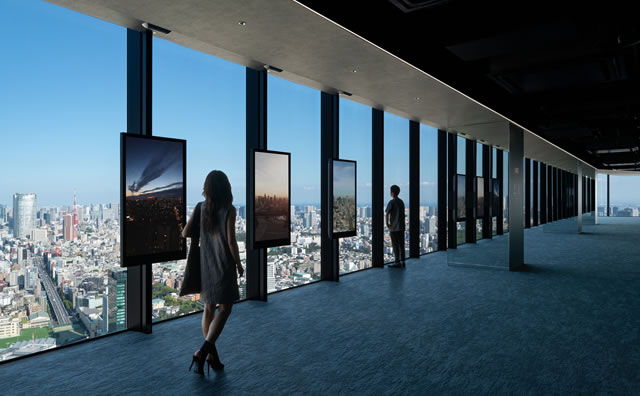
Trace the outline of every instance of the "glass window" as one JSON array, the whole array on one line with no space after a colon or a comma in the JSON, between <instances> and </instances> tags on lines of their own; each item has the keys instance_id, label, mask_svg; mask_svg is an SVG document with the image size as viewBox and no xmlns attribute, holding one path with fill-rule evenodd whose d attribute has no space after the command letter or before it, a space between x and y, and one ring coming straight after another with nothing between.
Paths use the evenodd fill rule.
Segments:
<instances>
[{"instance_id":1,"label":"glass window","mask_svg":"<svg viewBox=\"0 0 640 396\"><path fill-rule=\"evenodd\" d=\"M126 29L44 2L0 2L0 22L7 32L16 32L0 42L0 51L3 55L0 70L3 79L0 97L0 133L3 150L3 169L0 186L0 284L0 360L6 360L126 329L126 293L127 271L120 267L119 196L119 132L126 130Z\"/></svg>"},{"instance_id":2,"label":"glass window","mask_svg":"<svg viewBox=\"0 0 640 396\"><path fill-rule=\"evenodd\" d=\"M479 240L483 238L482 230L483 224L483 219L481 215L482 213L479 209L480 201L484 199L484 194L485 194L483 182L483 145L480 143L476 143L476 179L475 183L476 189L476 240Z\"/></svg>"},{"instance_id":3,"label":"glass window","mask_svg":"<svg viewBox=\"0 0 640 396\"><path fill-rule=\"evenodd\" d=\"M321 272L320 185L320 156L321 134L320 112L321 108L319 91L269 75L268 82L267 118L268 126L268 149L291 153L291 245L268 249L267 268L267 288L269 292L285 289L319 280Z\"/></svg>"},{"instance_id":4,"label":"glass window","mask_svg":"<svg viewBox=\"0 0 640 396\"><path fill-rule=\"evenodd\" d=\"M389 113L384 113L384 198L385 208L390 199L390 188L393 184L399 186L400 190L399 198L403 200L405 207L405 257L409 257L409 146L409 122L408 120ZM394 257L389 229L385 225L384 246L384 263L394 262Z\"/></svg>"},{"instance_id":5,"label":"glass window","mask_svg":"<svg viewBox=\"0 0 640 396\"><path fill-rule=\"evenodd\" d=\"M457 139L457 174L466 174L466 139L462 137L458 136Z\"/></svg>"},{"instance_id":6,"label":"glass window","mask_svg":"<svg viewBox=\"0 0 640 396\"><path fill-rule=\"evenodd\" d=\"M432 252L438 250L438 208L437 204L438 200L438 186L437 182L438 172L438 131L436 128L424 125L420 125L420 209L419 213L421 238L420 241L420 253L423 254Z\"/></svg>"},{"instance_id":7,"label":"glass window","mask_svg":"<svg viewBox=\"0 0 640 396\"><path fill-rule=\"evenodd\" d=\"M611 216L624 217L635 217L639 216L640 206L640 197L638 193L640 190L640 176L628 176L610 175L610 196Z\"/></svg>"},{"instance_id":8,"label":"glass window","mask_svg":"<svg viewBox=\"0 0 640 396\"><path fill-rule=\"evenodd\" d=\"M204 200L202 194L204 181L208 173L215 169L224 171L229 178L236 208L236 233L242 262L245 267L245 216L246 182L245 159L246 155L245 102L245 68L206 54L163 40L153 38L153 135L187 140L187 213L190 218L197 203ZM157 321L197 311L203 308L198 295L178 296L183 278L186 260L154 264L152 293L153 301L153 320ZM244 277L238 279L241 299L246 296L246 281Z\"/></svg>"},{"instance_id":9,"label":"glass window","mask_svg":"<svg viewBox=\"0 0 640 396\"><path fill-rule=\"evenodd\" d=\"M506 233L508 232L508 221L509 189L509 154L507 151L503 151L503 232Z\"/></svg>"},{"instance_id":10,"label":"glass window","mask_svg":"<svg viewBox=\"0 0 640 396\"><path fill-rule=\"evenodd\" d=\"M529 203L530 211L530 225L533 226L534 224L534 219L536 207L535 209L534 204L534 186L536 182L534 175L534 161L530 159L527 159L527 166L529 166L529 180L530 186L529 190L530 194L530 205Z\"/></svg>"},{"instance_id":11,"label":"glass window","mask_svg":"<svg viewBox=\"0 0 640 396\"><path fill-rule=\"evenodd\" d=\"M540 225L541 195L540 196L541 191L541 187L540 180L541 167L539 162L536 162L537 170L537 176L535 182L537 186L537 192L536 190L537 197L537 201L536 212L534 216L537 220Z\"/></svg>"},{"instance_id":12,"label":"glass window","mask_svg":"<svg viewBox=\"0 0 640 396\"><path fill-rule=\"evenodd\" d=\"M457 139L457 175L466 175L466 139L462 137L458 136ZM457 245L464 244L466 241L466 221L457 221L456 225ZM462 196L460 190L461 185L457 186L458 197ZM460 217L460 214L457 215Z\"/></svg>"},{"instance_id":13,"label":"glass window","mask_svg":"<svg viewBox=\"0 0 640 396\"><path fill-rule=\"evenodd\" d=\"M492 179L490 184L491 190L491 194L489 194L491 198L492 222L492 234L494 237L497 233L497 213L493 210L495 203L494 205L496 194L494 193L497 185L494 185L494 183L497 183L497 149L493 146L491 150L492 152L492 163L491 167L492 173Z\"/></svg>"},{"instance_id":14,"label":"glass window","mask_svg":"<svg viewBox=\"0 0 640 396\"><path fill-rule=\"evenodd\" d=\"M358 236L340 239L339 247L340 257L340 274L372 267L372 211L371 207L372 191L372 135L372 109L368 107L340 97L339 140L339 158L357 161L357 220Z\"/></svg>"},{"instance_id":15,"label":"glass window","mask_svg":"<svg viewBox=\"0 0 640 396\"><path fill-rule=\"evenodd\" d=\"M597 204L598 216L607 216L607 174L597 174Z\"/></svg>"},{"instance_id":16,"label":"glass window","mask_svg":"<svg viewBox=\"0 0 640 396\"><path fill-rule=\"evenodd\" d=\"M497 178L497 149L494 147L493 146L491 150L492 152L492 167L491 165L492 173L492 178Z\"/></svg>"}]
</instances>

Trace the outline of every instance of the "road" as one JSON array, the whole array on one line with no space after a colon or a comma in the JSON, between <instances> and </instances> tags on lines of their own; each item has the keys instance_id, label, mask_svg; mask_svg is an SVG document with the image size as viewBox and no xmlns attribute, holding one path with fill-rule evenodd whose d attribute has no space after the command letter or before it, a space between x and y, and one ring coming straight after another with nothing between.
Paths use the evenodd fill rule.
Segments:
<instances>
[{"instance_id":1,"label":"road","mask_svg":"<svg viewBox=\"0 0 640 396\"><path fill-rule=\"evenodd\" d=\"M58 325L72 324L71 318L68 313L53 281L48 272L44 267L44 262L42 258L35 258L39 276L47 294L47 298L52 309Z\"/></svg>"}]
</instances>

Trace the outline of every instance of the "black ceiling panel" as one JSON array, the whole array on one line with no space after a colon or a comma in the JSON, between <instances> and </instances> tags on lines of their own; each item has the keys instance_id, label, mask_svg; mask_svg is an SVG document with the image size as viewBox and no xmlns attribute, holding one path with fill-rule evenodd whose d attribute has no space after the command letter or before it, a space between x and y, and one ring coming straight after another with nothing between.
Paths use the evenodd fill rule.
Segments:
<instances>
[{"instance_id":1,"label":"black ceiling panel","mask_svg":"<svg viewBox=\"0 0 640 396\"><path fill-rule=\"evenodd\" d=\"M425 0L352 1L348 3L313 0L300 0L307 6L462 92L490 107L597 167L607 169L640 169L638 152L604 153L606 149L640 147L640 22L632 2L595 3L586 6L584 2Z\"/></svg>"}]
</instances>

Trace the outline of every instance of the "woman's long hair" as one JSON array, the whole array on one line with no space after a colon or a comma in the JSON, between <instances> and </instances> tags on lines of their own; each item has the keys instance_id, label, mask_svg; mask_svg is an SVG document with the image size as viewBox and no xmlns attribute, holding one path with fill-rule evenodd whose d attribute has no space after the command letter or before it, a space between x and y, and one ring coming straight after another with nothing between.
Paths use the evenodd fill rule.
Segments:
<instances>
[{"instance_id":1,"label":"woman's long hair","mask_svg":"<svg viewBox=\"0 0 640 396\"><path fill-rule=\"evenodd\" d=\"M218 225L217 213L219 209L230 206L233 202L233 198L230 183L225 173L219 170L213 170L208 174L204 183L203 195L206 199L204 210L203 224L204 230L212 233L217 231Z\"/></svg>"}]
</instances>

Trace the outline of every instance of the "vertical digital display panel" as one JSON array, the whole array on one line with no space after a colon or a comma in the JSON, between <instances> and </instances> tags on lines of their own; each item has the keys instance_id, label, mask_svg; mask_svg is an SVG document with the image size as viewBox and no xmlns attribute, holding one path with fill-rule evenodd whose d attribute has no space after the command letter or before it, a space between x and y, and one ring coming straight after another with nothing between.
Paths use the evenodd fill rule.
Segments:
<instances>
[{"instance_id":1,"label":"vertical digital display panel","mask_svg":"<svg viewBox=\"0 0 640 396\"><path fill-rule=\"evenodd\" d=\"M476 180L477 197L476 204L476 208L477 214L475 218L480 219L484 217L484 202L485 198L484 183L484 177L477 177Z\"/></svg>"},{"instance_id":2,"label":"vertical digital display panel","mask_svg":"<svg viewBox=\"0 0 640 396\"><path fill-rule=\"evenodd\" d=\"M493 178L495 179L492 179L492 212L493 210L492 216L495 217L500 211L499 185L499 181L497 178Z\"/></svg>"},{"instance_id":3,"label":"vertical digital display panel","mask_svg":"<svg viewBox=\"0 0 640 396\"><path fill-rule=\"evenodd\" d=\"M456 204L456 221L462 221L466 219L466 179L465 175L458 174L456 177Z\"/></svg>"},{"instance_id":4,"label":"vertical digital display panel","mask_svg":"<svg viewBox=\"0 0 640 396\"><path fill-rule=\"evenodd\" d=\"M254 154L253 184L254 190L254 204L255 212L253 218L253 248L262 248L289 245L291 233L290 201L290 153L255 149Z\"/></svg>"},{"instance_id":5,"label":"vertical digital display panel","mask_svg":"<svg viewBox=\"0 0 640 396\"><path fill-rule=\"evenodd\" d=\"M181 233L186 221L186 141L184 140L137 135L121 133L121 252L122 266L129 266L182 259L186 258L186 245Z\"/></svg>"},{"instance_id":6,"label":"vertical digital display panel","mask_svg":"<svg viewBox=\"0 0 640 396\"><path fill-rule=\"evenodd\" d=\"M344 160L331 160L329 166L329 171L331 186L330 218L331 230L330 234L332 238L337 238L357 236L356 182L357 174L357 166L356 161Z\"/></svg>"}]
</instances>

